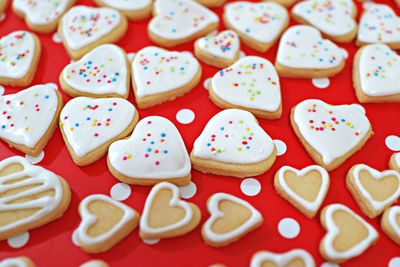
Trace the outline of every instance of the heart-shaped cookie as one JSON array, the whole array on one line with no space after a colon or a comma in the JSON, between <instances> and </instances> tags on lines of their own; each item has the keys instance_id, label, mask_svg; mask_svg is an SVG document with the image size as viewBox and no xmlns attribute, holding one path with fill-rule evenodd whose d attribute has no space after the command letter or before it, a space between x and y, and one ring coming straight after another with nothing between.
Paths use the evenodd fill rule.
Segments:
<instances>
[{"instance_id":1,"label":"heart-shaped cookie","mask_svg":"<svg viewBox=\"0 0 400 267\"><path fill-rule=\"evenodd\" d=\"M166 101L171 100L188 92L196 86L200 80L202 71L201 67L197 60L190 54L178 52L170 52L157 47L147 47L137 52L132 62L132 83L135 95L137 106L141 109L148 108Z\"/></svg>"},{"instance_id":2,"label":"heart-shaped cookie","mask_svg":"<svg viewBox=\"0 0 400 267\"><path fill-rule=\"evenodd\" d=\"M400 19L395 13L388 5L371 3L362 15L360 20L358 34L356 42L356 45L360 46L369 43L384 43L393 49L400 49Z\"/></svg>"},{"instance_id":3,"label":"heart-shaped cookie","mask_svg":"<svg viewBox=\"0 0 400 267\"><path fill-rule=\"evenodd\" d=\"M84 6L73 6L62 18L58 27L58 32L69 55L73 60L77 60L85 54L100 44L116 42L124 35L127 29L127 19L116 10L111 8L99 8Z\"/></svg>"},{"instance_id":4,"label":"heart-shaped cookie","mask_svg":"<svg viewBox=\"0 0 400 267\"><path fill-rule=\"evenodd\" d=\"M280 77L310 78L329 77L336 75L344 68L345 60L342 52L338 46L329 40L322 39L320 32L314 27L303 25L291 26L282 36L278 49L275 65L277 71Z\"/></svg>"},{"instance_id":5,"label":"heart-shaped cookie","mask_svg":"<svg viewBox=\"0 0 400 267\"><path fill-rule=\"evenodd\" d=\"M278 254L279 253L274 253L267 251L260 251L254 254L251 260L250 267L274 266L279 267L287 267L291 266L293 267L297 266L308 267L315 267L315 263L313 257L306 251L302 249L294 249L287 252Z\"/></svg>"},{"instance_id":6,"label":"heart-shaped cookie","mask_svg":"<svg viewBox=\"0 0 400 267\"><path fill-rule=\"evenodd\" d=\"M398 83L398 78L400 74L400 57L385 44L373 44L371 45L367 45L359 49L355 55L353 67L353 82L357 98L361 103L376 102L391 102L400 101L400 86Z\"/></svg>"},{"instance_id":7,"label":"heart-shaped cookie","mask_svg":"<svg viewBox=\"0 0 400 267\"><path fill-rule=\"evenodd\" d=\"M202 228L202 236L207 245L217 247L226 246L238 240L260 226L263 221L262 215L251 205L247 202L230 194L222 193L216 193L209 198L207 202L207 207L210 217L204 224Z\"/></svg>"},{"instance_id":8,"label":"heart-shaped cookie","mask_svg":"<svg viewBox=\"0 0 400 267\"><path fill-rule=\"evenodd\" d=\"M309 218L314 217L326 196L330 182L329 175L325 169L317 165L312 165L300 170L298 170L289 166L285 166L279 169L275 176L274 185L277 192L285 199Z\"/></svg>"},{"instance_id":9,"label":"heart-shaped cookie","mask_svg":"<svg viewBox=\"0 0 400 267\"><path fill-rule=\"evenodd\" d=\"M309 99L303 101L295 106L291 112L291 124L296 134L309 154L317 164L323 166L326 170L330 171L336 168L340 165L348 158L360 149L373 134L372 127L367 117L356 107L349 105L337 105L339 106L330 105L320 100L314 99Z\"/></svg>"},{"instance_id":10,"label":"heart-shaped cookie","mask_svg":"<svg viewBox=\"0 0 400 267\"><path fill-rule=\"evenodd\" d=\"M27 154L34 156L38 156L52 136L57 126L58 115L63 105L62 97L60 93L49 85L37 85L15 94L0 96L0 138L6 142L11 146Z\"/></svg>"},{"instance_id":11,"label":"heart-shaped cookie","mask_svg":"<svg viewBox=\"0 0 400 267\"><path fill-rule=\"evenodd\" d=\"M168 181L177 185L188 185L191 178L191 163L185 145L179 132L173 123L167 119L157 116L151 116L143 119L138 123L129 139L117 141L110 145L108 155L108 167L112 174L118 179L126 183L144 185L153 185L163 181Z\"/></svg>"},{"instance_id":12,"label":"heart-shaped cookie","mask_svg":"<svg viewBox=\"0 0 400 267\"><path fill-rule=\"evenodd\" d=\"M61 112L60 117L60 128L65 142L73 160L79 166L84 166L93 163L106 154L110 144L117 140L125 137L131 133L138 120L138 114L134 106L128 101L121 98L97 98L79 97L71 100L67 103Z\"/></svg>"},{"instance_id":13,"label":"heart-shaped cookie","mask_svg":"<svg viewBox=\"0 0 400 267\"><path fill-rule=\"evenodd\" d=\"M391 170L380 172L364 164L357 164L350 169L347 175L346 182L347 187L351 193L364 214L370 218L374 218L382 213L387 208L394 203L396 203L398 198L400 195L400 175L398 172Z\"/></svg>"},{"instance_id":14,"label":"heart-shaped cookie","mask_svg":"<svg viewBox=\"0 0 400 267\"><path fill-rule=\"evenodd\" d=\"M0 211L1 215L0 220L0 241L24 232L44 225L62 216L68 207L70 202L70 190L68 185L64 179L49 171L41 167L33 165L26 159L19 156L15 156L6 159L0 162Z\"/></svg>"},{"instance_id":15,"label":"heart-shaped cookie","mask_svg":"<svg viewBox=\"0 0 400 267\"><path fill-rule=\"evenodd\" d=\"M381 223L382 230L396 243L400 246L400 206L394 206L387 209L386 210L382 216Z\"/></svg>"},{"instance_id":16,"label":"heart-shaped cookie","mask_svg":"<svg viewBox=\"0 0 400 267\"><path fill-rule=\"evenodd\" d=\"M378 238L378 234L376 230L361 217L345 206L341 204L332 204L327 206L322 210L320 219L322 225L327 231L327 233L321 241L319 248L321 254L324 259L330 262L337 263L342 263L363 253L365 250L376 242Z\"/></svg>"},{"instance_id":17,"label":"heart-shaped cookie","mask_svg":"<svg viewBox=\"0 0 400 267\"><path fill-rule=\"evenodd\" d=\"M122 13L130 20L141 20L150 16L152 4L152 0L94 0L95 3L100 6L104 6L114 8Z\"/></svg>"},{"instance_id":18,"label":"heart-shaped cookie","mask_svg":"<svg viewBox=\"0 0 400 267\"><path fill-rule=\"evenodd\" d=\"M119 97L128 98L130 82L129 61L124 50L117 46L112 44L105 44L97 47L84 56L79 60L68 65L64 68L59 78L63 91L72 97L82 96L97 97Z\"/></svg>"},{"instance_id":19,"label":"heart-shaped cookie","mask_svg":"<svg viewBox=\"0 0 400 267\"><path fill-rule=\"evenodd\" d=\"M148 30L149 38L155 43L165 47L171 47L196 39L196 38L207 34L217 29L219 21L219 19L217 15L205 7L191 0L182 0L178 1L174 0L155 0L153 10L154 17L153 18L148 25Z\"/></svg>"},{"instance_id":20,"label":"heart-shaped cookie","mask_svg":"<svg viewBox=\"0 0 400 267\"><path fill-rule=\"evenodd\" d=\"M21 86L26 86L30 84L34 77L39 61L41 53L41 45L37 36L31 33L24 31L15 31L5 36L0 39L0 84L4 85Z\"/></svg>"},{"instance_id":21,"label":"heart-shaped cookie","mask_svg":"<svg viewBox=\"0 0 400 267\"><path fill-rule=\"evenodd\" d=\"M400 152L398 153L394 153L391 157L389 162L389 166L391 170L392 169L400 173Z\"/></svg>"},{"instance_id":22,"label":"heart-shaped cookie","mask_svg":"<svg viewBox=\"0 0 400 267\"><path fill-rule=\"evenodd\" d=\"M138 226L140 217L138 213L130 207L107 196L102 194L95 194L87 197L80 202L79 211L82 220L77 230L77 236L80 247L88 253L100 253L108 250L124 238Z\"/></svg>"},{"instance_id":23,"label":"heart-shaped cookie","mask_svg":"<svg viewBox=\"0 0 400 267\"><path fill-rule=\"evenodd\" d=\"M246 110L261 118L272 119L279 119L282 113L282 105L279 78L273 65L267 60L263 58L254 56L248 56L241 59L231 66L215 74L211 81L209 90L210 98L216 105L222 108L238 108Z\"/></svg>"},{"instance_id":24,"label":"heart-shaped cookie","mask_svg":"<svg viewBox=\"0 0 400 267\"><path fill-rule=\"evenodd\" d=\"M287 10L279 4L273 2L261 3L242 2L230 3L224 6L224 13L223 17L226 27L234 30L239 34L241 41L258 52L266 52L278 39L281 34L287 26L289 22L289 16Z\"/></svg>"},{"instance_id":25,"label":"heart-shaped cookie","mask_svg":"<svg viewBox=\"0 0 400 267\"><path fill-rule=\"evenodd\" d=\"M200 221L201 215L199 208L195 204L180 200L180 192L177 186L167 182L163 182L154 186L147 197L140 222L140 237L145 239L158 238L170 238L184 235L196 228Z\"/></svg>"},{"instance_id":26,"label":"heart-shaped cookie","mask_svg":"<svg viewBox=\"0 0 400 267\"><path fill-rule=\"evenodd\" d=\"M355 37L357 33L357 24L354 18L356 17L357 11L356 7L352 0L308 0L297 3L292 9L291 13L294 19L298 22L304 24L309 24L319 29L325 36L333 41L342 43L351 42Z\"/></svg>"}]
</instances>

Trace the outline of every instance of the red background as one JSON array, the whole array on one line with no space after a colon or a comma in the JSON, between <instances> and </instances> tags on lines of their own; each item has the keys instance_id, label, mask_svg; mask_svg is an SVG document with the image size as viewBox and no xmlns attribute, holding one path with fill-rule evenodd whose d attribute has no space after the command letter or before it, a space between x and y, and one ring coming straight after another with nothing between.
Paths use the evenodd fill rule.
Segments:
<instances>
[{"instance_id":1,"label":"red background","mask_svg":"<svg viewBox=\"0 0 400 267\"><path fill-rule=\"evenodd\" d=\"M45 156L40 165L64 177L68 182L72 191L72 200L69 208L63 217L43 227L30 231L30 237L27 245L19 249L13 249L4 241L0 242L0 259L7 257L24 255L29 257L39 266L76 266L92 258L103 259L112 266L153 266L157 265L180 266L207 266L214 263L222 263L228 266L247 266L253 253L259 250L282 252L295 248L302 248L310 252L316 261L317 266L324 262L318 251L319 242L325 233L319 222L319 214L312 220L308 219L279 196L275 191L273 185L273 176L282 165L289 165L299 169L313 163L295 136L289 122L290 109L300 101L310 98L317 98L332 104L357 103L352 84L351 73L353 57L357 48L352 43L340 45L350 53L344 69L339 75L330 79L331 85L325 89L316 88L309 79L281 79L281 87L283 100L283 114L279 120L272 121L260 119L260 124L273 139L282 139L287 145L288 149L286 153L278 158L272 168L266 173L256 178L262 185L261 193L253 197L245 196L240 189L241 179L203 174L192 170L192 180L197 186L197 194L189 200L199 205L203 217L200 226L186 236L161 241L154 245L148 245L142 242L136 230L108 252L92 256L87 254L71 242L71 234L81 221L77 209L80 200L93 193L103 193L109 195L111 187L118 182L107 169L105 157L90 166L78 168L71 160L58 129L44 150ZM350 167L358 163L365 163L379 170L387 169L389 159L392 153L385 145L385 138L392 134L400 136L400 104L369 104L363 105L372 124L375 134L366 144L364 148L349 159L340 167L330 173L331 184L323 206L332 203L344 203L360 215L360 210L345 186L345 176ZM227 192L247 200L263 214L264 222L262 226L239 241L224 248L213 248L205 245L201 237L201 225L208 217L205 204L208 197L215 192ZM214 75L219 70L202 64L203 68L202 80L195 89L186 95L175 100L146 110L139 110L140 119L150 115L161 115L171 120L180 130L188 150L191 151L193 142L210 118L221 110L212 104L203 85L204 80ZM62 44L53 43L52 34L39 34L43 50L37 73L32 85L51 82L58 83L58 77L64 66L70 62ZM380 236L377 243L360 256L347 262L342 266L386 266L391 258L400 255L400 248L381 232L378 219L368 220L379 232ZM128 52L135 52L151 43L147 36L146 27L149 19L139 22L130 22L127 34L117 43ZM278 221L286 217L296 218L301 228L300 234L295 238L290 240L282 237L277 230ZM0 23L0 37L16 30L28 30L23 20L16 17L9 4L5 20ZM150 187L132 186L132 195L123 202L141 212ZM178 123L175 117L176 112L184 108L192 109L196 116L192 124L184 125ZM242 44L242 50L248 55L259 55L274 63L277 47L276 43L266 54L260 54ZM8 148L5 143L0 142L0 159L22 153ZM193 42L173 48L178 51L193 51ZM18 88L6 87L6 94L19 92ZM390 1L386 1L398 15L400 10ZM91 1L82 0L76 4L94 5ZM217 14L222 15L222 7L214 10ZM359 15L363 7L357 3ZM134 102L132 91L129 100ZM219 30L225 29L221 22ZM63 94L65 102L70 99Z\"/></svg>"}]
</instances>

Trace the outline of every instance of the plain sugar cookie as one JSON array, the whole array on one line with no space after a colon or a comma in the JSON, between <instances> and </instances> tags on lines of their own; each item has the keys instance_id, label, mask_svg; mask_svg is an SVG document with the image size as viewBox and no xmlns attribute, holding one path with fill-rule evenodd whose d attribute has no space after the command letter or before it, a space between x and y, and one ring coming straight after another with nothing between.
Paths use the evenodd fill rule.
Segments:
<instances>
[{"instance_id":1,"label":"plain sugar cookie","mask_svg":"<svg viewBox=\"0 0 400 267\"><path fill-rule=\"evenodd\" d=\"M151 13L152 4L152 0L94 0L95 3L100 6L107 7L115 8L123 14L130 20L135 21L144 19L150 17Z\"/></svg>"}]
</instances>

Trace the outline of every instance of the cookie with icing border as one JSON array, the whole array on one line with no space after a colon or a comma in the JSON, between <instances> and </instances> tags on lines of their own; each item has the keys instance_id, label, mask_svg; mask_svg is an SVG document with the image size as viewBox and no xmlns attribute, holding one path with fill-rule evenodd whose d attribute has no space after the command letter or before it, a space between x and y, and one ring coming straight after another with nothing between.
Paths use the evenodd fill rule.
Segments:
<instances>
[{"instance_id":1,"label":"cookie with icing border","mask_svg":"<svg viewBox=\"0 0 400 267\"><path fill-rule=\"evenodd\" d=\"M0 267L36 267L36 266L28 257L22 256L18 256L20 257L7 258L0 261Z\"/></svg>"},{"instance_id":2,"label":"cookie with icing border","mask_svg":"<svg viewBox=\"0 0 400 267\"><path fill-rule=\"evenodd\" d=\"M221 6L227 1L225 0L194 0L205 6L209 8L216 8Z\"/></svg>"},{"instance_id":3,"label":"cookie with icing border","mask_svg":"<svg viewBox=\"0 0 400 267\"><path fill-rule=\"evenodd\" d=\"M195 204L184 201L180 199L180 192L178 187L173 184L167 182L163 182L155 185L151 190L147 197L140 221L140 229L139 236L143 239L158 239L171 238L185 235L194 230L200 222L201 218L201 213L199 208Z\"/></svg>"},{"instance_id":4,"label":"cookie with icing border","mask_svg":"<svg viewBox=\"0 0 400 267\"><path fill-rule=\"evenodd\" d=\"M268 251L259 251L254 254L251 259L250 266L251 267L274 266L279 267L290 266L315 267L315 262L312 256L306 250L300 249L293 249L283 253L275 253Z\"/></svg>"},{"instance_id":5,"label":"cookie with icing border","mask_svg":"<svg viewBox=\"0 0 400 267\"><path fill-rule=\"evenodd\" d=\"M81 267L109 267L109 265L104 261L96 259L97 260L91 260L84 263L78 266Z\"/></svg>"},{"instance_id":6,"label":"cookie with icing border","mask_svg":"<svg viewBox=\"0 0 400 267\"><path fill-rule=\"evenodd\" d=\"M0 161L0 192L9 192L0 196L0 210L1 214L0 241L8 238L39 227L44 225L61 217L69 206L71 195L70 189L66 181L61 177L41 167L34 165L23 157L15 156Z\"/></svg>"},{"instance_id":7,"label":"cookie with icing border","mask_svg":"<svg viewBox=\"0 0 400 267\"><path fill-rule=\"evenodd\" d=\"M7 9L8 0L0 0L0 16L1 16L5 13L6 7Z\"/></svg>"},{"instance_id":8,"label":"cookie with icing border","mask_svg":"<svg viewBox=\"0 0 400 267\"><path fill-rule=\"evenodd\" d=\"M393 206L387 209L386 209L382 216L381 221L381 227L384 233L399 246L400 246L400 206Z\"/></svg>"},{"instance_id":9,"label":"cookie with icing border","mask_svg":"<svg viewBox=\"0 0 400 267\"><path fill-rule=\"evenodd\" d=\"M93 0L98 5L104 7L110 7L116 9L126 16L128 20L135 21L141 20L150 17L151 13L152 5L152 0Z\"/></svg>"},{"instance_id":10,"label":"cookie with icing border","mask_svg":"<svg viewBox=\"0 0 400 267\"><path fill-rule=\"evenodd\" d=\"M400 152L398 153L396 153L392 154L392 155L389 162L389 168L396 171L400 173Z\"/></svg>"}]
</instances>

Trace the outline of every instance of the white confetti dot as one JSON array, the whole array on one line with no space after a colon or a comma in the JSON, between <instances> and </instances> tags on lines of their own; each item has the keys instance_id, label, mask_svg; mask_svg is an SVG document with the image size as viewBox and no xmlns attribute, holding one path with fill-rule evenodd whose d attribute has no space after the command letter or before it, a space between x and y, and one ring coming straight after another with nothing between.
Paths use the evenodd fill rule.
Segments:
<instances>
[{"instance_id":1,"label":"white confetti dot","mask_svg":"<svg viewBox=\"0 0 400 267\"><path fill-rule=\"evenodd\" d=\"M128 184L122 183L118 183L111 187L110 194L112 198L118 201L122 201L128 198L131 194L131 188Z\"/></svg>"},{"instance_id":2,"label":"white confetti dot","mask_svg":"<svg viewBox=\"0 0 400 267\"><path fill-rule=\"evenodd\" d=\"M42 152L36 157L31 156L26 154L25 157L28 160L33 164L36 164L42 161L44 157L45 154L44 151L40 151Z\"/></svg>"},{"instance_id":3,"label":"white confetti dot","mask_svg":"<svg viewBox=\"0 0 400 267\"><path fill-rule=\"evenodd\" d=\"M320 265L322 266L319 267L341 267L337 264L328 262L326 262Z\"/></svg>"},{"instance_id":4,"label":"white confetti dot","mask_svg":"<svg viewBox=\"0 0 400 267\"><path fill-rule=\"evenodd\" d=\"M136 53L132 52L127 54L129 62L130 61L131 62L136 55Z\"/></svg>"},{"instance_id":5,"label":"white confetti dot","mask_svg":"<svg viewBox=\"0 0 400 267\"><path fill-rule=\"evenodd\" d=\"M291 218L285 218L281 220L278 225L278 230L280 234L284 237L288 239L291 239L297 237L300 232L300 226L297 221Z\"/></svg>"},{"instance_id":6,"label":"white confetti dot","mask_svg":"<svg viewBox=\"0 0 400 267\"><path fill-rule=\"evenodd\" d=\"M194 121L195 115L193 111L189 109L183 109L179 111L178 111L176 115L176 119L179 123L184 124L188 124Z\"/></svg>"},{"instance_id":7,"label":"white confetti dot","mask_svg":"<svg viewBox=\"0 0 400 267\"><path fill-rule=\"evenodd\" d=\"M203 83L204 88L207 90L209 89L209 86L211 82L212 78L211 77L206 79L205 79Z\"/></svg>"},{"instance_id":8,"label":"white confetti dot","mask_svg":"<svg viewBox=\"0 0 400 267\"><path fill-rule=\"evenodd\" d=\"M160 240L161 239L142 239L144 243L151 245L158 243Z\"/></svg>"},{"instance_id":9,"label":"white confetti dot","mask_svg":"<svg viewBox=\"0 0 400 267\"><path fill-rule=\"evenodd\" d=\"M25 232L23 233L18 235L10 238L9 237L7 241L10 247L15 248L20 248L27 244L27 243L29 239L29 232Z\"/></svg>"},{"instance_id":10,"label":"white confetti dot","mask_svg":"<svg viewBox=\"0 0 400 267\"><path fill-rule=\"evenodd\" d=\"M240 59L244 57L246 57L246 55L244 51L240 51L239 55L239 59Z\"/></svg>"},{"instance_id":11,"label":"white confetti dot","mask_svg":"<svg viewBox=\"0 0 400 267\"><path fill-rule=\"evenodd\" d=\"M358 104L352 104L350 105L358 109L364 114L366 113L366 112L363 106Z\"/></svg>"},{"instance_id":12,"label":"white confetti dot","mask_svg":"<svg viewBox=\"0 0 400 267\"><path fill-rule=\"evenodd\" d=\"M348 57L348 51L346 49L342 48L340 48L340 50L342 53L345 59L349 58Z\"/></svg>"},{"instance_id":13,"label":"white confetti dot","mask_svg":"<svg viewBox=\"0 0 400 267\"><path fill-rule=\"evenodd\" d=\"M46 85L51 87L56 90L58 90L58 85L55 83L47 83Z\"/></svg>"},{"instance_id":14,"label":"white confetti dot","mask_svg":"<svg viewBox=\"0 0 400 267\"><path fill-rule=\"evenodd\" d=\"M55 32L52 37L52 40L56 43L61 43L62 41L60 35L56 32Z\"/></svg>"},{"instance_id":15,"label":"white confetti dot","mask_svg":"<svg viewBox=\"0 0 400 267\"><path fill-rule=\"evenodd\" d=\"M185 54L189 56L193 56L192 52L188 51L183 51L180 53Z\"/></svg>"},{"instance_id":16,"label":"white confetti dot","mask_svg":"<svg viewBox=\"0 0 400 267\"><path fill-rule=\"evenodd\" d=\"M0 17L0 22L4 20L5 20L6 16L6 15L4 12Z\"/></svg>"},{"instance_id":17,"label":"white confetti dot","mask_svg":"<svg viewBox=\"0 0 400 267\"><path fill-rule=\"evenodd\" d=\"M329 78L316 78L312 79L312 82L315 87L323 89L323 88L327 88L330 84L330 82Z\"/></svg>"},{"instance_id":18,"label":"white confetti dot","mask_svg":"<svg viewBox=\"0 0 400 267\"><path fill-rule=\"evenodd\" d=\"M393 151L400 151L400 139L399 137L394 135L390 135L385 139L385 143L388 148Z\"/></svg>"},{"instance_id":19,"label":"white confetti dot","mask_svg":"<svg viewBox=\"0 0 400 267\"><path fill-rule=\"evenodd\" d=\"M253 178L247 178L242 181L240 185L241 190L243 193L244 194L248 196L254 196L258 194L261 190L261 185L258 180L257 180Z\"/></svg>"},{"instance_id":20,"label":"white confetti dot","mask_svg":"<svg viewBox=\"0 0 400 267\"><path fill-rule=\"evenodd\" d=\"M282 141L278 139L272 141L274 142L277 152L277 156L279 156L285 154L287 150L287 145Z\"/></svg>"},{"instance_id":21,"label":"white confetti dot","mask_svg":"<svg viewBox=\"0 0 400 267\"><path fill-rule=\"evenodd\" d=\"M1 86L0 84L0 95L3 95L5 91L5 90L4 86Z\"/></svg>"},{"instance_id":22,"label":"white confetti dot","mask_svg":"<svg viewBox=\"0 0 400 267\"><path fill-rule=\"evenodd\" d=\"M71 238L73 243L73 244L79 247L80 247L80 245L78 241L78 236L77 229L75 229L73 233Z\"/></svg>"},{"instance_id":23,"label":"white confetti dot","mask_svg":"<svg viewBox=\"0 0 400 267\"><path fill-rule=\"evenodd\" d=\"M189 185L185 186L179 186L181 197L187 199L191 198L196 194L197 190L197 186L191 181Z\"/></svg>"},{"instance_id":24,"label":"white confetti dot","mask_svg":"<svg viewBox=\"0 0 400 267\"><path fill-rule=\"evenodd\" d=\"M375 3L371 1L365 1L367 2L363 2L362 7L363 5L363 9L366 9L373 4Z\"/></svg>"},{"instance_id":25,"label":"white confetti dot","mask_svg":"<svg viewBox=\"0 0 400 267\"><path fill-rule=\"evenodd\" d=\"M395 257L391 259L388 264L388 267L400 267L400 257Z\"/></svg>"}]
</instances>

